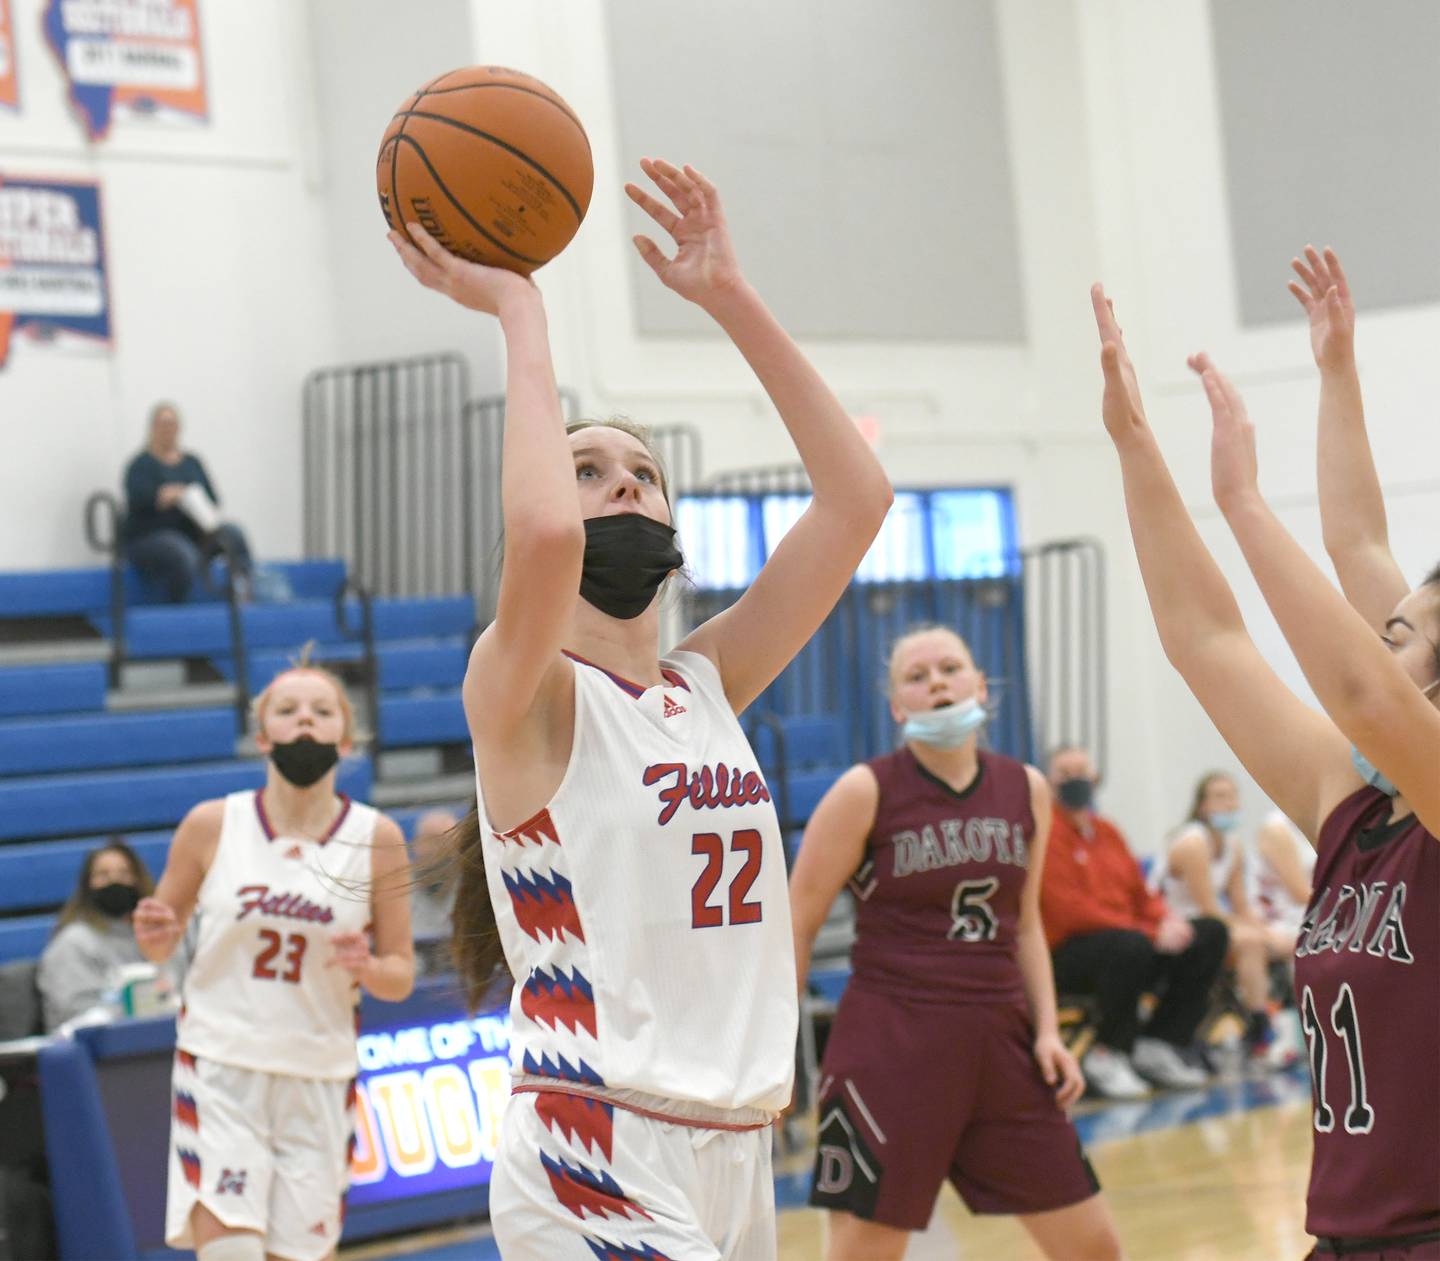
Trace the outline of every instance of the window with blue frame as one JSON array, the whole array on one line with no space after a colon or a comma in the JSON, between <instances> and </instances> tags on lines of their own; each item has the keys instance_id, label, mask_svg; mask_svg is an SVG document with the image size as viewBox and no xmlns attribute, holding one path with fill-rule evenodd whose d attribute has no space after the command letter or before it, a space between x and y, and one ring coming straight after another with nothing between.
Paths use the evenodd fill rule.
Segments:
<instances>
[{"instance_id":1,"label":"window with blue frame","mask_svg":"<svg viewBox=\"0 0 1440 1261\"><path fill-rule=\"evenodd\" d=\"M1017 573L1019 564L1013 497L1009 488L997 487L900 490L877 538L856 571L859 582L883 582L998 577ZM728 590L747 586L809 504L809 495L787 493L684 495L676 505L676 524L694 585L701 591Z\"/></svg>"}]
</instances>

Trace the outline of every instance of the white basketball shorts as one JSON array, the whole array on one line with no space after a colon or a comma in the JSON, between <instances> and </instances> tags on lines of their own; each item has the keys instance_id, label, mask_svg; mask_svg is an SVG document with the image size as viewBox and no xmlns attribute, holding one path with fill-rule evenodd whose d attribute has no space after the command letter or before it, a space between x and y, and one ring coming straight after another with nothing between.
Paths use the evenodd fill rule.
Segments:
<instances>
[{"instance_id":1,"label":"white basketball shorts","mask_svg":"<svg viewBox=\"0 0 1440 1261\"><path fill-rule=\"evenodd\" d=\"M259 1232L267 1252L298 1261L320 1261L336 1249L343 1217L343 1198L349 1184L349 1158L353 1125L353 1082L309 1079L233 1067L177 1051L173 1070L171 1131L165 1242L175 1248L194 1249L190 1213L200 1203L228 1227Z\"/></svg>"},{"instance_id":2,"label":"white basketball shorts","mask_svg":"<svg viewBox=\"0 0 1440 1261\"><path fill-rule=\"evenodd\" d=\"M775 1261L777 1246L770 1128L731 1131L677 1124L588 1098L546 1091L515 1093L505 1111L490 1198L491 1224L504 1261L601 1261L641 1258L658 1261Z\"/></svg>"}]
</instances>

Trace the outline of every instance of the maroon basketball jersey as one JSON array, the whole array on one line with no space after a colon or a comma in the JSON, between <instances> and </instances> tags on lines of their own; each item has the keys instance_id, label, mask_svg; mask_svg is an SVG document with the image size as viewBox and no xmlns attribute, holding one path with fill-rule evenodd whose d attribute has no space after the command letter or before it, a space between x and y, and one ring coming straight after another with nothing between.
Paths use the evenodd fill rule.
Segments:
<instances>
[{"instance_id":1,"label":"maroon basketball jersey","mask_svg":"<svg viewBox=\"0 0 1440 1261\"><path fill-rule=\"evenodd\" d=\"M1023 763L1001 755L981 751L977 776L965 790L957 792L924 769L907 746L868 762L880 785L877 811L863 863L849 883L857 902L857 938L853 953L853 983L897 996L936 1002L1024 1002L1025 993L1016 955L1016 932L1034 830L1029 784Z\"/></svg>"},{"instance_id":2,"label":"maroon basketball jersey","mask_svg":"<svg viewBox=\"0 0 1440 1261\"><path fill-rule=\"evenodd\" d=\"M1314 1148L1305 1226L1312 1234L1337 1237L1401 1236L1440 1228L1440 844L1413 816L1389 825L1390 798L1368 786L1348 796L1327 818L1320 833L1312 896L1296 942L1295 989L1309 1050L1314 1102Z\"/></svg>"}]
</instances>

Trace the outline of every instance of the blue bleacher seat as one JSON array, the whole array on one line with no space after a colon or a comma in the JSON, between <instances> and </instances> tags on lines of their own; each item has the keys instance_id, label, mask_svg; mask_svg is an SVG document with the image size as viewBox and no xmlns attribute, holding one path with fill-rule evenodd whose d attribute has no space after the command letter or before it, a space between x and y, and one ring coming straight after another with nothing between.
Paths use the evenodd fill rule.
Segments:
<instances>
[{"instance_id":1,"label":"blue bleacher seat","mask_svg":"<svg viewBox=\"0 0 1440 1261\"><path fill-rule=\"evenodd\" d=\"M90 615L106 613L110 605L110 570L102 567L79 569L0 573L0 618ZM296 598L331 598L345 577L344 561L333 559L261 562L284 574ZM125 574L126 604L155 603L157 595L131 567ZM215 602L221 597L202 588L195 592L195 602Z\"/></svg>"},{"instance_id":2,"label":"blue bleacher seat","mask_svg":"<svg viewBox=\"0 0 1440 1261\"><path fill-rule=\"evenodd\" d=\"M833 715L797 715L778 718L784 734L784 745L787 767L794 770L817 766L846 768L849 764L849 719ZM775 734L769 725L755 721L752 726L751 742L761 766L769 768L774 766L777 752Z\"/></svg>"},{"instance_id":3,"label":"blue bleacher seat","mask_svg":"<svg viewBox=\"0 0 1440 1261\"><path fill-rule=\"evenodd\" d=\"M432 640L385 642L377 643L376 653L381 688L390 692L434 687L455 688L462 682L469 655L468 639L449 638L438 642ZM261 690L277 675L292 665L296 652L265 650L249 656L249 681L252 694ZM332 665L360 662L363 656L362 645L351 642L318 645L313 659ZM227 657L213 659L216 668L226 679L233 678L233 665Z\"/></svg>"},{"instance_id":4,"label":"blue bleacher seat","mask_svg":"<svg viewBox=\"0 0 1440 1261\"><path fill-rule=\"evenodd\" d=\"M379 710L379 744L386 748L422 746L450 743L468 743L470 738L459 690L451 690L432 696L381 696Z\"/></svg>"},{"instance_id":5,"label":"blue bleacher seat","mask_svg":"<svg viewBox=\"0 0 1440 1261\"><path fill-rule=\"evenodd\" d=\"M107 678L105 664L98 662L85 663L15 666L0 668L0 717L81 712L103 709L106 696Z\"/></svg>"},{"instance_id":6,"label":"blue bleacher seat","mask_svg":"<svg viewBox=\"0 0 1440 1261\"><path fill-rule=\"evenodd\" d=\"M92 836L74 840L52 840L29 844L0 845L0 912L10 912L56 906L65 901L73 890L81 864L87 853L111 840L110 836ZM173 831L166 830L121 834L121 838L135 850L157 881L162 872Z\"/></svg>"},{"instance_id":7,"label":"blue bleacher seat","mask_svg":"<svg viewBox=\"0 0 1440 1261\"><path fill-rule=\"evenodd\" d=\"M38 838L175 825L198 801L261 785L265 766L261 760L235 761L189 767L93 772L82 774L18 777L0 782L0 839ZM373 775L368 757L346 758L339 775L340 789L363 800L369 795Z\"/></svg>"},{"instance_id":8,"label":"blue bleacher seat","mask_svg":"<svg viewBox=\"0 0 1440 1261\"><path fill-rule=\"evenodd\" d=\"M42 952L51 935L56 917L53 913L39 915L0 919L0 964L18 959L36 959Z\"/></svg>"},{"instance_id":9,"label":"blue bleacher seat","mask_svg":"<svg viewBox=\"0 0 1440 1261\"><path fill-rule=\"evenodd\" d=\"M229 608L215 603L135 608L126 614L127 651L135 658L228 656L231 648ZM247 647L252 650L274 649L291 651L311 639L323 644L344 642L352 638L337 625L333 600L297 600L285 603L248 605L242 609L242 621ZM379 599L373 602L374 629L377 640L410 639L426 636L459 636L473 630L474 610L470 597L442 597ZM93 614L90 619L101 632L108 634L111 620L107 614ZM346 614L351 629L360 626L359 608L352 601Z\"/></svg>"},{"instance_id":10,"label":"blue bleacher seat","mask_svg":"<svg viewBox=\"0 0 1440 1261\"><path fill-rule=\"evenodd\" d=\"M0 776L171 763L222 760L234 756L239 723L231 707L177 710L0 719Z\"/></svg>"}]
</instances>

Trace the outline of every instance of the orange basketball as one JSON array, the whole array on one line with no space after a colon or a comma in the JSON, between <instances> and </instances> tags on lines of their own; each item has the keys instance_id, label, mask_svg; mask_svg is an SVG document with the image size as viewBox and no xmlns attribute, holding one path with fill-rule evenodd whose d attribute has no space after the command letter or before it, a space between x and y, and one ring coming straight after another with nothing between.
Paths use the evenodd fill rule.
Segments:
<instances>
[{"instance_id":1,"label":"orange basketball","mask_svg":"<svg viewBox=\"0 0 1440 1261\"><path fill-rule=\"evenodd\" d=\"M563 99L536 78L503 67L477 66L454 71L429 82L401 105L384 133L377 160L377 181L382 211L392 229L416 221L451 252L464 259L528 274L558 254L574 236L587 211L593 187L593 165L588 139L579 120Z\"/></svg>"}]
</instances>

